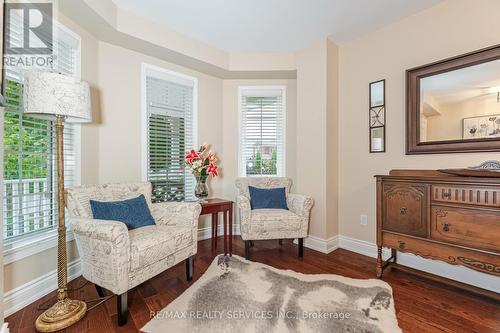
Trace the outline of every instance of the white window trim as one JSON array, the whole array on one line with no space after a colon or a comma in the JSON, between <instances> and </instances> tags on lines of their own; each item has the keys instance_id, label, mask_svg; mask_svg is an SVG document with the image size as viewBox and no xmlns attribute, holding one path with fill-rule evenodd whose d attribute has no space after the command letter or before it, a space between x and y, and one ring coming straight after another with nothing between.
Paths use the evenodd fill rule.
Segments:
<instances>
[{"instance_id":1,"label":"white window trim","mask_svg":"<svg viewBox=\"0 0 500 333\"><path fill-rule=\"evenodd\" d=\"M166 76L162 79L169 80L174 80L177 78L181 84L185 84L186 79L193 87L193 106L192 125L193 131L192 136L193 140L193 144L196 148L198 145L198 78L180 73L168 69L145 63L141 63L141 130L141 172L143 181L148 181L148 151L147 147L148 137L148 112L147 107L146 80L148 71L153 71Z\"/></svg>"},{"instance_id":2,"label":"white window trim","mask_svg":"<svg viewBox=\"0 0 500 333\"><path fill-rule=\"evenodd\" d=\"M282 95L283 119L283 149L282 174L276 176L281 177L286 177L286 131L287 125L286 92L286 85L255 85L253 86L239 86L238 89L238 173L239 177L277 177L270 175L255 175L247 176L242 173L243 168L242 164L242 149L241 145L242 139L242 127L241 129L242 121L242 98L244 90L280 90Z\"/></svg>"},{"instance_id":3,"label":"white window trim","mask_svg":"<svg viewBox=\"0 0 500 333\"><path fill-rule=\"evenodd\" d=\"M31 235L12 241L7 241L3 240L3 264L4 266L42 252L52 248L57 247L58 241L58 234L57 227L53 229ZM75 185L81 185L81 153L82 149L81 128L81 124L72 124L74 131L74 141L75 167ZM58 21L54 21L54 25L60 28L73 37L78 40L78 47L79 51L76 72L76 77L81 80L81 36L76 33ZM74 240L73 232L67 227L66 238L67 243ZM66 226L68 221L67 214L65 214L66 218Z\"/></svg>"}]
</instances>

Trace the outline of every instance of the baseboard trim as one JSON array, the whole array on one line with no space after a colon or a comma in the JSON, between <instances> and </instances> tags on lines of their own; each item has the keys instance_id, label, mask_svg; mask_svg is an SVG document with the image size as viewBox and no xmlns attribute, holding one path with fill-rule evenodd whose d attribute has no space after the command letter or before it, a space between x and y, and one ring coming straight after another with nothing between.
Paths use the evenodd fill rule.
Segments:
<instances>
[{"instance_id":1,"label":"baseboard trim","mask_svg":"<svg viewBox=\"0 0 500 333\"><path fill-rule=\"evenodd\" d=\"M212 237L212 229L210 225L209 227L201 228L198 229L198 241L202 240L209 239ZM233 235L240 235L240 225L238 224L233 224ZM219 224L218 227L218 236L223 236L224 234L224 228L223 224Z\"/></svg>"},{"instance_id":2,"label":"baseboard trim","mask_svg":"<svg viewBox=\"0 0 500 333\"><path fill-rule=\"evenodd\" d=\"M425 259L421 257L408 253L404 253L398 252L398 264L446 278L457 281L480 288L500 293L500 286L498 286L498 277L491 275L478 272L463 266L453 265L436 260ZM377 256L377 248L376 244L340 235L339 238L339 247L357 253L374 258ZM390 250L384 247L383 256L386 260L390 255Z\"/></svg>"},{"instance_id":3,"label":"baseboard trim","mask_svg":"<svg viewBox=\"0 0 500 333\"><path fill-rule=\"evenodd\" d=\"M3 323L0 330L0 333L9 333L8 323Z\"/></svg>"},{"instance_id":4,"label":"baseboard trim","mask_svg":"<svg viewBox=\"0 0 500 333\"><path fill-rule=\"evenodd\" d=\"M43 297L56 289L57 289L57 270L53 270L37 278L14 289L9 291L4 294L4 316L6 317L14 313ZM81 275L81 269L80 260L78 259L68 264L68 281L71 281Z\"/></svg>"},{"instance_id":5,"label":"baseboard trim","mask_svg":"<svg viewBox=\"0 0 500 333\"><path fill-rule=\"evenodd\" d=\"M339 236L337 235L328 239L324 239L314 236L309 236L304 239L304 247L320 252L327 254L332 252L339 247ZM295 245L297 242L297 240L294 240Z\"/></svg>"}]
</instances>

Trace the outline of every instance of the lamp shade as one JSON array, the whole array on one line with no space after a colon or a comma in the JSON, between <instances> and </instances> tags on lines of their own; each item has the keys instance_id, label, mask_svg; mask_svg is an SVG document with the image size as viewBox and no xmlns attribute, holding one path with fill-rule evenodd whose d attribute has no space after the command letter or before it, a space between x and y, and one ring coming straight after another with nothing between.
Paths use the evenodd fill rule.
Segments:
<instances>
[{"instance_id":1,"label":"lamp shade","mask_svg":"<svg viewBox=\"0 0 500 333\"><path fill-rule=\"evenodd\" d=\"M91 108L90 91L88 83L71 77L60 74L34 70L26 73L24 82L23 93L24 113L27 114L49 118L56 116L64 116L66 121L71 122L87 122L91 121Z\"/></svg>"}]
</instances>

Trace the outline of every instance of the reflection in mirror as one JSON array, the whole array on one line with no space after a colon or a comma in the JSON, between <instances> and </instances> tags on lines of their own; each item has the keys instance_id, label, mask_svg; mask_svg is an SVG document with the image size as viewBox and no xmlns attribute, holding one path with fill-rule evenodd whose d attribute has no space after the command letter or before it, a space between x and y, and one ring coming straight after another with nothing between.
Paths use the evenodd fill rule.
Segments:
<instances>
[{"instance_id":1,"label":"reflection in mirror","mask_svg":"<svg viewBox=\"0 0 500 333\"><path fill-rule=\"evenodd\" d=\"M500 60L488 62L422 78L420 82L420 142L485 139L500 139Z\"/></svg>"}]
</instances>

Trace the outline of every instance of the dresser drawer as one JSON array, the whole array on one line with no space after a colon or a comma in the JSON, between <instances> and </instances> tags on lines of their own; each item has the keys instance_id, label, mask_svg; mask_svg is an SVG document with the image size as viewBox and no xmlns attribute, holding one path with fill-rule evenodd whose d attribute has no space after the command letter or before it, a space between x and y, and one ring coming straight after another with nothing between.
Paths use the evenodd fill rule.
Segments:
<instances>
[{"instance_id":1,"label":"dresser drawer","mask_svg":"<svg viewBox=\"0 0 500 333\"><path fill-rule=\"evenodd\" d=\"M480 187L454 186L445 185L432 185L432 200L435 202L455 203L473 205L496 207L500 208L500 190L497 186L496 188Z\"/></svg>"},{"instance_id":2,"label":"dresser drawer","mask_svg":"<svg viewBox=\"0 0 500 333\"><path fill-rule=\"evenodd\" d=\"M429 213L428 193L429 189L428 185L421 184L390 182L385 182L383 185L383 198L382 207L383 221L382 226L383 230L393 231L420 237L427 237L427 224Z\"/></svg>"},{"instance_id":3,"label":"dresser drawer","mask_svg":"<svg viewBox=\"0 0 500 333\"><path fill-rule=\"evenodd\" d=\"M447 244L437 243L431 240L409 237L397 234L392 234L389 232L383 232L383 246L389 247L400 251L412 253L428 259L440 260L455 265L462 265L478 271L498 276L500 277L500 255L494 253L482 252Z\"/></svg>"},{"instance_id":4,"label":"dresser drawer","mask_svg":"<svg viewBox=\"0 0 500 333\"><path fill-rule=\"evenodd\" d=\"M431 238L437 240L490 251L500 252L500 211L475 209L470 208L448 207L436 205L432 207L431 220Z\"/></svg>"}]
</instances>

